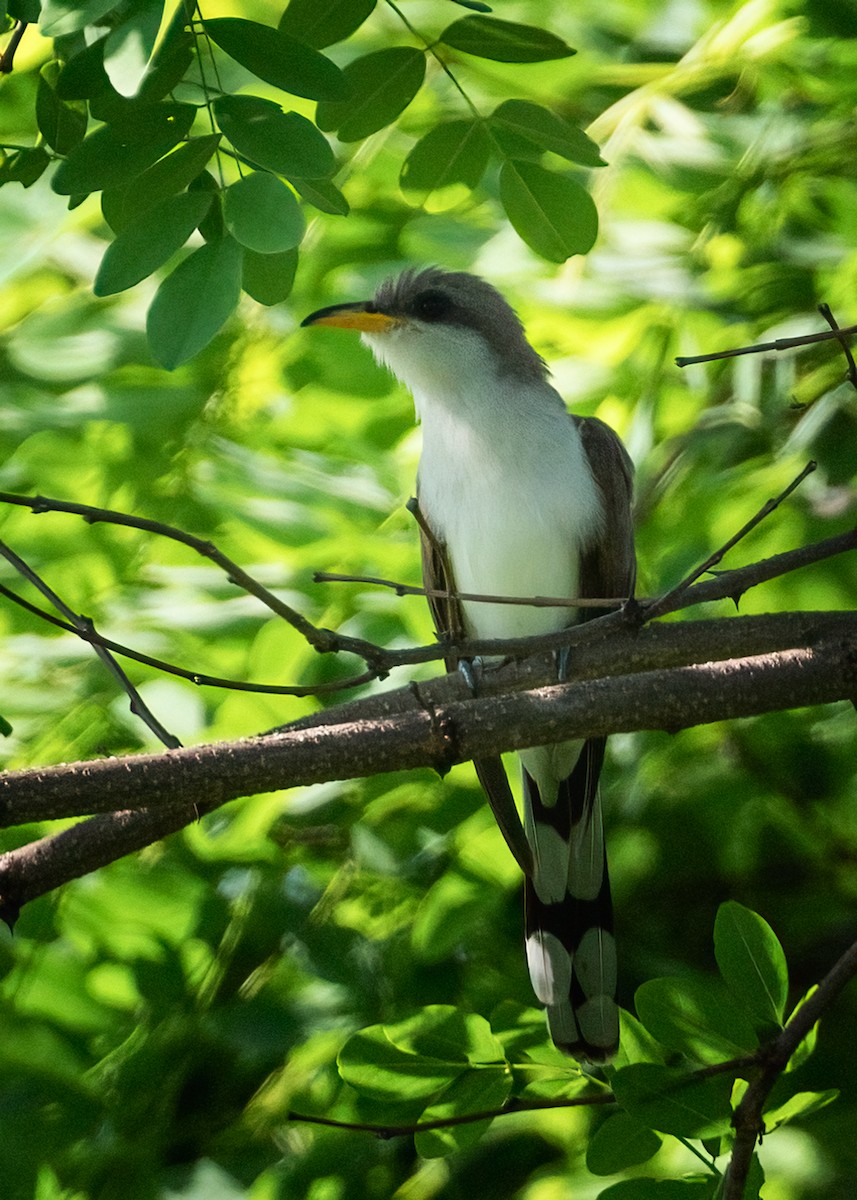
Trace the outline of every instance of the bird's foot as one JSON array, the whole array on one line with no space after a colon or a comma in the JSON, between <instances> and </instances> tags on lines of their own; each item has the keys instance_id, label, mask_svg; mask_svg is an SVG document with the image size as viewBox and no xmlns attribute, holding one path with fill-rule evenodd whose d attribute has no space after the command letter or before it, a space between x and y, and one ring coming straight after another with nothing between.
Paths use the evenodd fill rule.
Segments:
<instances>
[{"instance_id":1,"label":"bird's foot","mask_svg":"<svg viewBox=\"0 0 857 1200\"><path fill-rule=\"evenodd\" d=\"M481 656L477 656L471 659L461 659L458 661L457 668L470 692L474 698L478 693L478 682L482 676L484 664Z\"/></svg>"},{"instance_id":2,"label":"bird's foot","mask_svg":"<svg viewBox=\"0 0 857 1200\"><path fill-rule=\"evenodd\" d=\"M556 668L557 680L560 683L565 683L568 679L569 666L571 657L571 647L567 646L554 651L553 655Z\"/></svg>"}]
</instances>

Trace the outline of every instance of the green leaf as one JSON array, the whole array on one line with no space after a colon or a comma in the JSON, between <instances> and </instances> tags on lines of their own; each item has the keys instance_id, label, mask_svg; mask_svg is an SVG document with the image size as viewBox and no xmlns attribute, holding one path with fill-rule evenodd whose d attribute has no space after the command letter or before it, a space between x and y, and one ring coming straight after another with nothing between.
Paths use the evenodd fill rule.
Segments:
<instances>
[{"instance_id":1,"label":"green leaf","mask_svg":"<svg viewBox=\"0 0 857 1200\"><path fill-rule=\"evenodd\" d=\"M108 223L115 232L119 232L136 216L169 196L182 191L198 177L214 153L220 141L221 134L211 134L184 142L139 175L126 187L105 190L102 194L102 211Z\"/></svg>"},{"instance_id":2,"label":"green leaf","mask_svg":"<svg viewBox=\"0 0 857 1200\"><path fill-rule=\"evenodd\" d=\"M222 96L215 103L214 108L221 129L237 151L258 165L288 176L313 179L330 176L336 168L333 152L328 142L311 122L294 112L285 113L276 103L254 96Z\"/></svg>"},{"instance_id":3,"label":"green leaf","mask_svg":"<svg viewBox=\"0 0 857 1200\"><path fill-rule=\"evenodd\" d=\"M84 50L70 58L62 67L56 85L57 94L62 99L89 99L110 88L110 83L103 66L103 55L106 42L106 36L87 46Z\"/></svg>"},{"instance_id":4,"label":"green leaf","mask_svg":"<svg viewBox=\"0 0 857 1200\"><path fill-rule=\"evenodd\" d=\"M498 1110L507 1102L512 1086L512 1073L506 1065L493 1067L468 1068L450 1082L437 1099L427 1106L419 1118L420 1123L449 1119L482 1112ZM417 1152L424 1158L442 1157L472 1145L481 1137L490 1125L490 1118L482 1121L439 1129L417 1132L414 1139Z\"/></svg>"},{"instance_id":5,"label":"green leaf","mask_svg":"<svg viewBox=\"0 0 857 1200\"><path fill-rule=\"evenodd\" d=\"M483 3L482 0L450 0L460 6L481 13L489 13L493 10L487 3Z\"/></svg>"},{"instance_id":6,"label":"green leaf","mask_svg":"<svg viewBox=\"0 0 857 1200\"><path fill-rule=\"evenodd\" d=\"M642 1063L625 1067L615 1073L612 1080L613 1090L621 1106L631 1115L650 1128L680 1137L709 1137L728 1132L731 1127L731 1096L733 1077L727 1073L703 1079L696 1079L685 1072L653 1064Z\"/></svg>"},{"instance_id":7,"label":"green leaf","mask_svg":"<svg viewBox=\"0 0 857 1200\"><path fill-rule=\"evenodd\" d=\"M179 4L151 56L139 88L138 98L151 103L164 98L184 79L194 59L194 45L192 32L186 27L187 16L184 4Z\"/></svg>"},{"instance_id":8,"label":"green leaf","mask_svg":"<svg viewBox=\"0 0 857 1200\"><path fill-rule=\"evenodd\" d=\"M410 47L393 47L368 54L353 61L343 69L350 95L347 102L318 104L316 120L320 129L337 132L339 139L344 142L360 140L392 123L410 103L422 85L425 74L425 55L418 50Z\"/></svg>"},{"instance_id":9,"label":"green leaf","mask_svg":"<svg viewBox=\"0 0 857 1200\"><path fill-rule=\"evenodd\" d=\"M713 1063L755 1050L759 1044L752 1025L727 991L717 986L717 982L701 979L662 978L648 981L639 987L635 996L637 1013L648 1031L663 1045L702 1063Z\"/></svg>"},{"instance_id":10,"label":"green leaf","mask_svg":"<svg viewBox=\"0 0 857 1200\"><path fill-rule=\"evenodd\" d=\"M476 187L484 174L489 159L489 140L482 122L465 119L444 122L430 130L412 149L402 167L400 182L403 189L428 192L460 182L471 188Z\"/></svg>"},{"instance_id":11,"label":"green leaf","mask_svg":"<svg viewBox=\"0 0 857 1200\"><path fill-rule=\"evenodd\" d=\"M109 33L104 48L103 62L105 71L112 85L119 94L126 97L133 97L137 95L151 59L163 15L164 0L140 0L133 7L129 15Z\"/></svg>"},{"instance_id":12,"label":"green leaf","mask_svg":"<svg viewBox=\"0 0 857 1200\"><path fill-rule=\"evenodd\" d=\"M11 735L14 731L14 727L0 714L0 735L5 736Z\"/></svg>"},{"instance_id":13,"label":"green leaf","mask_svg":"<svg viewBox=\"0 0 857 1200\"><path fill-rule=\"evenodd\" d=\"M50 157L42 146L34 148L11 152L6 156L0 150L0 186L10 182L20 182L24 188L29 188L38 180L50 164Z\"/></svg>"},{"instance_id":14,"label":"green leaf","mask_svg":"<svg viewBox=\"0 0 857 1200\"><path fill-rule=\"evenodd\" d=\"M116 6L116 0L46 0L41 10L40 31L45 37L56 38L98 23L101 18Z\"/></svg>"},{"instance_id":15,"label":"green leaf","mask_svg":"<svg viewBox=\"0 0 857 1200\"><path fill-rule=\"evenodd\" d=\"M511 157L515 157L520 138L543 151L549 151L580 165L591 167L597 167L606 165L600 154L599 148L584 132L543 106L527 101L513 99L503 102L489 117L489 125L496 138Z\"/></svg>"},{"instance_id":16,"label":"green leaf","mask_svg":"<svg viewBox=\"0 0 857 1200\"><path fill-rule=\"evenodd\" d=\"M729 987L742 1001L753 1019L764 1024L781 1025L788 994L788 970L783 949L772 929L763 918L735 901L727 901L719 906L714 929L715 955L721 975Z\"/></svg>"},{"instance_id":17,"label":"green leaf","mask_svg":"<svg viewBox=\"0 0 857 1200\"><path fill-rule=\"evenodd\" d=\"M310 180L289 176L289 180L303 199L321 211L334 215L348 215L350 208L347 198L330 180L322 179Z\"/></svg>"},{"instance_id":18,"label":"green leaf","mask_svg":"<svg viewBox=\"0 0 857 1200\"><path fill-rule=\"evenodd\" d=\"M786 1072L792 1072L809 1059L815 1051L818 1032L818 1022L816 1022L796 1048L785 1068ZM800 1009L816 991L818 985L812 985L795 1006L787 1020L791 1021Z\"/></svg>"},{"instance_id":19,"label":"green leaf","mask_svg":"<svg viewBox=\"0 0 857 1200\"><path fill-rule=\"evenodd\" d=\"M625 1112L618 1112L608 1117L606 1121L596 1129L589 1142L586 1155L587 1170L596 1175L610 1175L649 1160L659 1149L662 1143L660 1137L649 1128Z\"/></svg>"},{"instance_id":20,"label":"green leaf","mask_svg":"<svg viewBox=\"0 0 857 1200\"><path fill-rule=\"evenodd\" d=\"M152 353L161 365L170 370L189 360L209 343L235 309L240 295L242 251L238 243L228 236L209 243L191 253L161 284L150 307L147 318L147 332Z\"/></svg>"},{"instance_id":21,"label":"green leaf","mask_svg":"<svg viewBox=\"0 0 857 1200\"><path fill-rule=\"evenodd\" d=\"M56 90L61 65L55 60L47 63L41 68L36 99L36 117L39 130L47 144L58 153L65 155L81 143L85 136L88 120L86 105L79 102L68 102L59 97Z\"/></svg>"},{"instance_id":22,"label":"green leaf","mask_svg":"<svg viewBox=\"0 0 857 1200\"><path fill-rule=\"evenodd\" d=\"M764 1111L764 1125L766 1134L770 1133L781 1125L808 1116L833 1102L840 1094L838 1089L830 1089L818 1092L798 1092L781 1105Z\"/></svg>"},{"instance_id":23,"label":"green leaf","mask_svg":"<svg viewBox=\"0 0 857 1200\"><path fill-rule=\"evenodd\" d=\"M163 103L143 108L132 118L115 125L105 125L86 137L57 168L52 179L53 190L64 195L95 191L125 183L143 171L179 142L188 133L197 111L192 105Z\"/></svg>"},{"instance_id":24,"label":"green leaf","mask_svg":"<svg viewBox=\"0 0 857 1200\"><path fill-rule=\"evenodd\" d=\"M553 173L536 164L517 161L508 161L503 164L500 174L500 191L501 201L511 223L523 241L548 261L562 262L572 255L585 253L592 247L598 232L598 218L595 206L588 192L578 183L567 176Z\"/></svg>"},{"instance_id":25,"label":"green leaf","mask_svg":"<svg viewBox=\"0 0 857 1200\"><path fill-rule=\"evenodd\" d=\"M375 8L376 0L327 0L322 5L316 0L291 0L279 22L278 28L283 32L291 35L311 46L320 49L350 37L363 23Z\"/></svg>"},{"instance_id":26,"label":"green leaf","mask_svg":"<svg viewBox=\"0 0 857 1200\"><path fill-rule=\"evenodd\" d=\"M129 224L107 248L93 286L94 293L99 296L114 294L131 287L151 274L171 258L184 244L203 219L211 203L211 193L185 193L162 201Z\"/></svg>"},{"instance_id":27,"label":"green leaf","mask_svg":"<svg viewBox=\"0 0 857 1200\"><path fill-rule=\"evenodd\" d=\"M382 1100L409 1100L434 1096L467 1067L461 1061L446 1061L427 1057L404 1049L392 1043L384 1026L373 1026L358 1032L347 1041L338 1055L337 1064L341 1078L361 1093Z\"/></svg>"},{"instance_id":28,"label":"green leaf","mask_svg":"<svg viewBox=\"0 0 857 1200\"><path fill-rule=\"evenodd\" d=\"M253 172L227 187L224 198L224 218L227 227L236 240L249 249L265 254L276 253L295 248L300 242L305 230L305 220L298 201L288 186L268 172Z\"/></svg>"},{"instance_id":29,"label":"green leaf","mask_svg":"<svg viewBox=\"0 0 857 1200\"><path fill-rule=\"evenodd\" d=\"M272 306L285 300L291 292L298 263L298 251L290 250L275 254L261 254L245 248L242 271L242 289L261 305Z\"/></svg>"},{"instance_id":30,"label":"green leaf","mask_svg":"<svg viewBox=\"0 0 857 1200\"><path fill-rule=\"evenodd\" d=\"M598 1200L711 1200L711 1187L709 1183L698 1180L660 1180L649 1178L640 1178L621 1181L601 1191L598 1196Z\"/></svg>"},{"instance_id":31,"label":"green leaf","mask_svg":"<svg viewBox=\"0 0 857 1200\"><path fill-rule=\"evenodd\" d=\"M458 20L444 30L438 40L455 49L480 57L503 62L527 63L565 58L577 53L561 39L541 28L510 22L487 16L468 16Z\"/></svg>"},{"instance_id":32,"label":"green leaf","mask_svg":"<svg viewBox=\"0 0 857 1200\"><path fill-rule=\"evenodd\" d=\"M205 20L204 27L211 39L230 56L262 80L291 94L315 100L336 100L347 94L343 74L336 65L312 47L277 29L249 20L227 17Z\"/></svg>"}]
</instances>

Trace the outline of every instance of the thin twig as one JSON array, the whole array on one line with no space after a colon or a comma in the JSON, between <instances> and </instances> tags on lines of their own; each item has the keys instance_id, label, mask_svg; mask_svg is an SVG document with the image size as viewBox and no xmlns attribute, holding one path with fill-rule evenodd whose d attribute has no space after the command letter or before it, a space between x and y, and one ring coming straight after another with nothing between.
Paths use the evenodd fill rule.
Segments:
<instances>
[{"instance_id":1,"label":"thin twig","mask_svg":"<svg viewBox=\"0 0 857 1200\"><path fill-rule=\"evenodd\" d=\"M842 338L857 335L857 324L841 329L833 329L816 333L788 338L697 356L684 356L675 358L676 365L681 368L691 365L721 360L751 354L774 351L778 352L835 339L841 342Z\"/></svg>"},{"instance_id":2,"label":"thin twig","mask_svg":"<svg viewBox=\"0 0 857 1200\"><path fill-rule=\"evenodd\" d=\"M401 596L410 595L489 604L569 608L584 607L608 610L623 606L627 598L590 598L586 597L564 598L541 596L524 597L462 592L451 593L447 590L406 584L380 577L317 571L313 574L313 583L354 583L389 588Z\"/></svg>"},{"instance_id":3,"label":"thin twig","mask_svg":"<svg viewBox=\"0 0 857 1200\"><path fill-rule=\"evenodd\" d=\"M4 542L0 541L0 554L60 612L68 619L69 627L83 640L88 641L99 658L118 681L129 697L131 713L140 718L144 723L167 748L175 749L181 746L180 740L166 729L150 710L123 669L100 637L96 640L93 636L95 632L94 625L91 619L72 610L34 570ZM51 615L41 610L37 610L43 618ZM14 596L4 588L3 592Z\"/></svg>"},{"instance_id":4,"label":"thin twig","mask_svg":"<svg viewBox=\"0 0 857 1200\"><path fill-rule=\"evenodd\" d=\"M848 364L847 378L857 390L857 367L850 347L847 343L845 332L841 330L830 308L825 302L818 306L820 312L836 335Z\"/></svg>"},{"instance_id":5,"label":"thin twig","mask_svg":"<svg viewBox=\"0 0 857 1200\"><path fill-rule=\"evenodd\" d=\"M18 21L13 31L10 39L0 57L0 74L9 74L13 71L15 55L26 30L28 23L23 21Z\"/></svg>"},{"instance_id":6,"label":"thin twig","mask_svg":"<svg viewBox=\"0 0 857 1200\"><path fill-rule=\"evenodd\" d=\"M384 1125L362 1122L353 1122L292 1111L287 1114L287 1120L320 1125L358 1132L369 1132L382 1139L387 1139L454 1127L489 1120L516 1113L542 1111L566 1108L615 1104L615 1096L609 1091L574 1097L541 1101L529 1101L514 1098L499 1108L404 1125Z\"/></svg>"},{"instance_id":7,"label":"thin twig","mask_svg":"<svg viewBox=\"0 0 857 1200\"><path fill-rule=\"evenodd\" d=\"M679 583L658 600L644 609L644 620L652 620L663 613L676 596L684 592L702 576L718 564L732 548L778 507L803 481L808 475L815 471L817 463L810 460L796 478L776 497L767 501L762 507L742 528Z\"/></svg>"}]
</instances>

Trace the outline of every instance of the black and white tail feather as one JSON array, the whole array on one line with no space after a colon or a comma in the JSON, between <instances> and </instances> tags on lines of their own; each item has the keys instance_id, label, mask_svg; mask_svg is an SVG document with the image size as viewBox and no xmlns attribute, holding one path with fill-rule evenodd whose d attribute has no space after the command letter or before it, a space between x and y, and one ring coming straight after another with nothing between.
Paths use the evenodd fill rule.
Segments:
<instances>
[{"instance_id":1,"label":"black and white tail feather","mask_svg":"<svg viewBox=\"0 0 857 1200\"><path fill-rule=\"evenodd\" d=\"M605 849L598 779L604 755L604 738L585 741L570 775L551 786L550 781L537 782L525 767L523 773L525 828L533 856L533 869L525 884L526 955L533 989L545 1007L550 1031L554 1044L578 1058L594 1063L605 1063L618 1049L619 1024L616 1000L617 968L611 896Z\"/></svg>"}]
</instances>

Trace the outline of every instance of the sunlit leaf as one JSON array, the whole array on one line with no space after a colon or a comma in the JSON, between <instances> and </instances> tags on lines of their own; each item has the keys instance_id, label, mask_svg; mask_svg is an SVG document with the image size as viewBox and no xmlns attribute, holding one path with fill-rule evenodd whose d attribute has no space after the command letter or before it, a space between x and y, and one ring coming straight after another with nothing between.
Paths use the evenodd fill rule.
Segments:
<instances>
[{"instance_id":1,"label":"sunlit leaf","mask_svg":"<svg viewBox=\"0 0 857 1200\"><path fill-rule=\"evenodd\" d=\"M403 188L427 193L454 183L462 183L472 188L477 186L487 166L489 154L489 141L482 122L463 119L443 123L428 132L414 147L403 164L400 181Z\"/></svg>"},{"instance_id":2,"label":"sunlit leaf","mask_svg":"<svg viewBox=\"0 0 857 1200\"><path fill-rule=\"evenodd\" d=\"M726 990L704 979L659 978L647 981L638 988L635 997L637 1013L648 1031L666 1047L684 1054L698 1062L715 1062L739 1056L757 1049L758 1041L751 1023Z\"/></svg>"},{"instance_id":3,"label":"sunlit leaf","mask_svg":"<svg viewBox=\"0 0 857 1200\"><path fill-rule=\"evenodd\" d=\"M507 161L502 166L500 176L500 192L502 204L511 223L521 238L537 253L549 261L562 262L572 255L586 253L593 246L598 230L597 211L590 195L576 180L549 171L536 164L517 161Z\"/></svg>"},{"instance_id":4,"label":"sunlit leaf","mask_svg":"<svg viewBox=\"0 0 857 1200\"><path fill-rule=\"evenodd\" d=\"M228 236L205 245L191 253L160 285L148 312L147 331L152 354L169 371L189 360L209 343L235 309L240 295L242 250L235 240Z\"/></svg>"},{"instance_id":5,"label":"sunlit leaf","mask_svg":"<svg viewBox=\"0 0 857 1200\"><path fill-rule=\"evenodd\" d=\"M226 17L205 20L205 31L220 48L262 80L291 94L317 100L335 100L347 93L342 74L334 63L312 47L287 34L268 26L241 18Z\"/></svg>"},{"instance_id":6,"label":"sunlit leaf","mask_svg":"<svg viewBox=\"0 0 857 1200\"><path fill-rule=\"evenodd\" d=\"M107 248L93 286L96 295L109 295L125 290L151 274L170 259L184 244L203 219L211 203L212 195L201 193L185 193L162 201L129 224Z\"/></svg>"},{"instance_id":7,"label":"sunlit leaf","mask_svg":"<svg viewBox=\"0 0 857 1200\"><path fill-rule=\"evenodd\" d=\"M333 173L336 164L331 147L312 122L294 112L284 113L277 104L254 96L221 96L215 103L215 112L223 133L240 153L259 165L284 175L312 179L323 178Z\"/></svg>"},{"instance_id":8,"label":"sunlit leaf","mask_svg":"<svg viewBox=\"0 0 857 1200\"><path fill-rule=\"evenodd\" d=\"M156 161L186 135L196 115L196 110L192 105L163 103L142 109L134 118L117 125L105 125L84 139L57 168L52 179L52 187L58 193L67 195L95 191L125 183Z\"/></svg>"},{"instance_id":9,"label":"sunlit leaf","mask_svg":"<svg viewBox=\"0 0 857 1200\"><path fill-rule=\"evenodd\" d=\"M260 253L276 253L295 248L300 243L305 229L305 221L299 203L287 185L268 172L251 172L227 188L224 197L224 219L230 232L242 245Z\"/></svg>"},{"instance_id":10,"label":"sunlit leaf","mask_svg":"<svg viewBox=\"0 0 857 1200\"><path fill-rule=\"evenodd\" d=\"M446 1120L482 1112L491 1112L501 1109L510 1096L512 1085L512 1074L507 1066L468 1068L450 1082L437 1098L426 1107L420 1117L419 1123ZM473 1144L480 1138L490 1125L490 1119L482 1121L452 1126L435 1130L421 1131L415 1135L415 1146L419 1154L426 1158L442 1157Z\"/></svg>"},{"instance_id":11,"label":"sunlit leaf","mask_svg":"<svg viewBox=\"0 0 857 1200\"><path fill-rule=\"evenodd\" d=\"M40 25L41 31L46 37L57 38L88 26L97 24L99 19L116 6L116 0L45 0L41 10Z\"/></svg>"},{"instance_id":12,"label":"sunlit leaf","mask_svg":"<svg viewBox=\"0 0 857 1200\"><path fill-rule=\"evenodd\" d=\"M788 970L782 946L770 926L762 917L735 901L727 901L719 906L715 923L714 936L715 954L720 972L729 987L742 1000L754 1020L776 1025L781 1024L788 996Z\"/></svg>"},{"instance_id":13,"label":"sunlit leaf","mask_svg":"<svg viewBox=\"0 0 857 1200\"><path fill-rule=\"evenodd\" d=\"M346 39L359 28L375 8L376 0L327 0L322 4L315 0L290 0L279 22L279 29L318 49Z\"/></svg>"},{"instance_id":14,"label":"sunlit leaf","mask_svg":"<svg viewBox=\"0 0 857 1200\"><path fill-rule=\"evenodd\" d=\"M404 1049L391 1042L383 1026L375 1026L360 1031L348 1040L338 1056L337 1065L343 1080L362 1093L383 1100L408 1100L433 1096L466 1069L466 1063L459 1061L447 1061L430 1058Z\"/></svg>"},{"instance_id":15,"label":"sunlit leaf","mask_svg":"<svg viewBox=\"0 0 857 1200\"><path fill-rule=\"evenodd\" d=\"M114 88L123 96L132 97L136 95L149 65L163 14L164 0L143 0L134 5L123 21L112 29L106 40L103 59L105 72Z\"/></svg>"},{"instance_id":16,"label":"sunlit leaf","mask_svg":"<svg viewBox=\"0 0 857 1200\"><path fill-rule=\"evenodd\" d=\"M568 57L576 53L562 39L538 27L515 23L488 16L470 16L462 18L446 28L438 39L453 48L476 56L503 62L531 63Z\"/></svg>"},{"instance_id":17,"label":"sunlit leaf","mask_svg":"<svg viewBox=\"0 0 857 1200\"><path fill-rule=\"evenodd\" d=\"M339 139L345 142L360 140L393 122L410 103L422 85L425 74L425 55L417 49L408 47L395 47L373 52L350 62L344 70L349 96L348 102L319 104L316 115L318 127L326 131L336 131Z\"/></svg>"}]
</instances>

